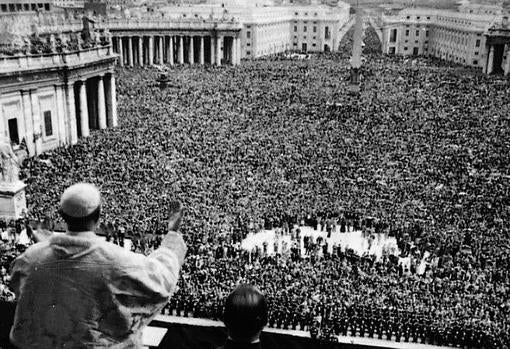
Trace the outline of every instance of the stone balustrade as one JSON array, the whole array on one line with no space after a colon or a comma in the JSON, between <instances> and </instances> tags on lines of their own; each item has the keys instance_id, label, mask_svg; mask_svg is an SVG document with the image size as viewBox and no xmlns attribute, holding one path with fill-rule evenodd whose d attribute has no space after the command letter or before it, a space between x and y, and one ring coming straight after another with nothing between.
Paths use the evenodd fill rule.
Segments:
<instances>
[{"instance_id":1,"label":"stone balustrade","mask_svg":"<svg viewBox=\"0 0 510 349\"><path fill-rule=\"evenodd\" d=\"M30 54L0 57L0 73L33 69L49 69L60 66L81 64L95 61L99 58L103 57L105 58L112 57L113 53L112 48L109 44L108 46L100 46L68 52L43 54Z\"/></svg>"}]
</instances>

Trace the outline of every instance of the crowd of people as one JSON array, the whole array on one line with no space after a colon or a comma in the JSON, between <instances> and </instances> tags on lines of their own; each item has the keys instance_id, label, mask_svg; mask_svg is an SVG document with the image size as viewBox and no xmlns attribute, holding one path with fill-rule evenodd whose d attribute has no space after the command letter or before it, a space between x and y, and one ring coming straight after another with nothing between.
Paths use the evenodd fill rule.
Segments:
<instances>
[{"instance_id":1,"label":"crowd of people","mask_svg":"<svg viewBox=\"0 0 510 349\"><path fill-rule=\"evenodd\" d=\"M509 113L510 85L506 79L484 76L478 71L428 59L389 57L367 51L360 95L346 94L349 72L346 53L315 55L305 60L269 59L243 62L241 67L199 67L179 66L172 68L170 88L160 89L155 82L159 72L147 68L118 69L117 87L120 128L96 131L76 145L52 151L26 161L22 169L31 217L58 221L57 202L64 188L81 180L99 185L104 198L104 235L120 244L126 236L134 241L133 248L146 253L158 244L158 232L163 231L167 204L176 197L184 203L187 213L182 229L189 248L177 291L165 311L194 317L221 318L222 300L240 282L257 284L269 299L269 326L304 329L327 339L333 334L369 335L381 338L491 348L507 348L510 344L510 236L507 223L509 216ZM239 248L247 233L279 227L292 234L302 220L347 220L349 225L395 236L403 253L419 261L427 256L427 271L421 276L412 271L403 273L394 258L387 256L379 260L339 250L322 256L268 256L259 250L252 254Z\"/></svg>"}]
</instances>

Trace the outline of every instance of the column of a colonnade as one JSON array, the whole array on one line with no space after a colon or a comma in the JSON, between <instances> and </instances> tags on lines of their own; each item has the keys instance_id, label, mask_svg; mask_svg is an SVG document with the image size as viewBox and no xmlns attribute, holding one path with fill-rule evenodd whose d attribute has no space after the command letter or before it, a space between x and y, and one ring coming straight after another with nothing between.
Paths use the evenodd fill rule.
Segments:
<instances>
[{"instance_id":1,"label":"column of a colonnade","mask_svg":"<svg viewBox=\"0 0 510 349\"><path fill-rule=\"evenodd\" d=\"M98 101L97 99L98 107L98 115L99 129L104 129L107 127L106 114L105 95L103 78L105 77L101 74L98 78L97 91L97 95Z\"/></svg>"},{"instance_id":2,"label":"column of a colonnade","mask_svg":"<svg viewBox=\"0 0 510 349\"><path fill-rule=\"evenodd\" d=\"M21 91L23 108L24 119L26 124L26 128L25 132L27 137L26 140L27 150L30 156L35 155L34 132L33 123L33 117L31 97L29 89Z\"/></svg>"},{"instance_id":3,"label":"column of a colonnade","mask_svg":"<svg viewBox=\"0 0 510 349\"><path fill-rule=\"evenodd\" d=\"M212 36L210 36L210 64L213 65L215 64L215 55L216 51L215 46L215 38Z\"/></svg>"},{"instance_id":4,"label":"column of a colonnade","mask_svg":"<svg viewBox=\"0 0 510 349\"><path fill-rule=\"evenodd\" d=\"M142 67L143 67L144 63L143 46L143 36L139 36L138 39L138 65Z\"/></svg>"},{"instance_id":5,"label":"column of a colonnade","mask_svg":"<svg viewBox=\"0 0 510 349\"><path fill-rule=\"evenodd\" d=\"M235 66L237 63L237 41L236 43L237 38L234 36L233 38L232 36L231 54L231 64Z\"/></svg>"},{"instance_id":6,"label":"column of a colonnade","mask_svg":"<svg viewBox=\"0 0 510 349\"><path fill-rule=\"evenodd\" d=\"M194 38L195 37L191 36L189 38L188 56L188 61L190 65L193 65L194 63Z\"/></svg>"},{"instance_id":7,"label":"column of a colonnade","mask_svg":"<svg viewBox=\"0 0 510 349\"><path fill-rule=\"evenodd\" d=\"M510 72L510 44L505 44L505 50L506 54L505 55L506 57L504 69L504 75L507 76Z\"/></svg>"},{"instance_id":8,"label":"column of a colonnade","mask_svg":"<svg viewBox=\"0 0 510 349\"><path fill-rule=\"evenodd\" d=\"M130 67L133 67L134 65L134 59L133 42L133 38L134 37L130 36L126 39L128 39L128 62Z\"/></svg>"},{"instance_id":9,"label":"column of a colonnade","mask_svg":"<svg viewBox=\"0 0 510 349\"><path fill-rule=\"evenodd\" d=\"M151 66L153 65L154 49L154 38L153 36L149 36L149 40L148 55L148 60L147 62L149 66Z\"/></svg>"},{"instance_id":10,"label":"column of a colonnade","mask_svg":"<svg viewBox=\"0 0 510 349\"><path fill-rule=\"evenodd\" d=\"M32 111L33 123L33 129L35 148L35 154L38 155L42 153L42 136L41 129L42 131L41 125L40 104L37 92L32 92L30 95L31 99L30 99Z\"/></svg>"},{"instance_id":11,"label":"column of a colonnade","mask_svg":"<svg viewBox=\"0 0 510 349\"><path fill-rule=\"evenodd\" d=\"M174 54L173 41L173 37L171 36L169 36L168 47L167 46L168 56L168 62L170 65L174 65Z\"/></svg>"},{"instance_id":12,"label":"column of a colonnade","mask_svg":"<svg viewBox=\"0 0 510 349\"><path fill-rule=\"evenodd\" d=\"M78 139L77 134L76 113L75 102L74 83L70 82L66 85L65 92L65 96L66 100L65 104L66 108L66 115L68 119L68 129L66 130L68 133L68 139L71 145L76 144Z\"/></svg>"},{"instance_id":13,"label":"column of a colonnade","mask_svg":"<svg viewBox=\"0 0 510 349\"><path fill-rule=\"evenodd\" d=\"M87 100L86 84L86 80L81 80L79 88L79 101L80 117L80 121L81 137L88 137L90 133L89 128L89 120Z\"/></svg>"},{"instance_id":14,"label":"column of a colonnade","mask_svg":"<svg viewBox=\"0 0 510 349\"><path fill-rule=\"evenodd\" d=\"M158 62L161 66L164 62L164 46L163 37L161 36L159 36L159 42L158 61L160 62Z\"/></svg>"},{"instance_id":15,"label":"column of a colonnade","mask_svg":"<svg viewBox=\"0 0 510 349\"><path fill-rule=\"evenodd\" d=\"M239 37L237 37L236 44L236 56L237 60L236 64L239 65L241 62L242 55L241 38Z\"/></svg>"},{"instance_id":16,"label":"column of a colonnade","mask_svg":"<svg viewBox=\"0 0 510 349\"><path fill-rule=\"evenodd\" d=\"M107 123L109 127L118 127L117 112L116 88L115 79L115 75L111 71L106 80L106 100L107 114L108 118Z\"/></svg>"},{"instance_id":17,"label":"column of a colonnade","mask_svg":"<svg viewBox=\"0 0 510 349\"><path fill-rule=\"evenodd\" d=\"M124 59L123 46L123 42L122 37L118 37L118 42L119 64L122 68L124 65Z\"/></svg>"},{"instance_id":18,"label":"column of a colonnade","mask_svg":"<svg viewBox=\"0 0 510 349\"><path fill-rule=\"evenodd\" d=\"M219 36L217 37L216 48L216 65L220 66L222 63L222 51L223 37Z\"/></svg>"},{"instance_id":19,"label":"column of a colonnade","mask_svg":"<svg viewBox=\"0 0 510 349\"><path fill-rule=\"evenodd\" d=\"M494 45L491 45L489 51L487 66L487 74L491 74L493 72L494 56Z\"/></svg>"},{"instance_id":20,"label":"column of a colonnade","mask_svg":"<svg viewBox=\"0 0 510 349\"><path fill-rule=\"evenodd\" d=\"M179 39L178 56L178 62L179 64L183 64L184 62L184 40L182 34L180 37L179 35Z\"/></svg>"},{"instance_id":21,"label":"column of a colonnade","mask_svg":"<svg viewBox=\"0 0 510 349\"><path fill-rule=\"evenodd\" d=\"M200 42L199 40L200 45L199 62L200 65L204 65L205 64L205 60L204 43L204 37L202 36L200 36Z\"/></svg>"}]
</instances>

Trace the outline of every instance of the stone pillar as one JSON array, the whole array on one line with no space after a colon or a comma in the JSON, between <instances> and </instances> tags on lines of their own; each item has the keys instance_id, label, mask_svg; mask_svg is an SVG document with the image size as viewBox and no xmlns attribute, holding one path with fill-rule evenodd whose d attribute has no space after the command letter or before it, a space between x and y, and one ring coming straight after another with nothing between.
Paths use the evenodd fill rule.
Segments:
<instances>
[{"instance_id":1,"label":"stone pillar","mask_svg":"<svg viewBox=\"0 0 510 349\"><path fill-rule=\"evenodd\" d=\"M31 94L32 116L33 118L33 131L35 147L35 154L38 155L42 153L42 135L41 118L40 113L39 102L37 96L37 92Z\"/></svg>"},{"instance_id":2,"label":"stone pillar","mask_svg":"<svg viewBox=\"0 0 510 349\"><path fill-rule=\"evenodd\" d=\"M133 42L133 37L128 37L128 58L129 66L132 67L134 66L134 59Z\"/></svg>"},{"instance_id":3,"label":"stone pillar","mask_svg":"<svg viewBox=\"0 0 510 349\"><path fill-rule=\"evenodd\" d=\"M488 57L487 68L487 75L491 74L493 72L494 54L494 46L492 45L491 44Z\"/></svg>"},{"instance_id":4,"label":"stone pillar","mask_svg":"<svg viewBox=\"0 0 510 349\"><path fill-rule=\"evenodd\" d=\"M149 40L148 55L148 62L147 62L149 66L151 66L153 65L154 49L154 40L153 36L149 36Z\"/></svg>"},{"instance_id":5,"label":"stone pillar","mask_svg":"<svg viewBox=\"0 0 510 349\"><path fill-rule=\"evenodd\" d=\"M216 65L220 66L223 57L222 56L222 49L223 37L219 36L217 37L216 48Z\"/></svg>"},{"instance_id":6,"label":"stone pillar","mask_svg":"<svg viewBox=\"0 0 510 349\"><path fill-rule=\"evenodd\" d=\"M178 62L179 64L183 64L184 62L184 43L183 36L179 36L179 40L178 55Z\"/></svg>"},{"instance_id":7,"label":"stone pillar","mask_svg":"<svg viewBox=\"0 0 510 349\"><path fill-rule=\"evenodd\" d=\"M232 37L231 54L231 62L233 66L237 65L237 39L236 37Z\"/></svg>"},{"instance_id":8,"label":"stone pillar","mask_svg":"<svg viewBox=\"0 0 510 349\"><path fill-rule=\"evenodd\" d=\"M83 138L88 137L90 133L89 130L89 121L87 101L86 82L84 79L80 84L79 89L79 94L80 116L80 124L81 134Z\"/></svg>"},{"instance_id":9,"label":"stone pillar","mask_svg":"<svg viewBox=\"0 0 510 349\"><path fill-rule=\"evenodd\" d=\"M241 40L239 36L236 41L237 46L236 49L236 56L237 60L236 64L241 64L242 53Z\"/></svg>"},{"instance_id":10,"label":"stone pillar","mask_svg":"<svg viewBox=\"0 0 510 349\"><path fill-rule=\"evenodd\" d=\"M204 52L204 37L202 36L200 36L200 42L199 40L200 48L199 59L199 63L200 65L204 65L205 61Z\"/></svg>"},{"instance_id":11,"label":"stone pillar","mask_svg":"<svg viewBox=\"0 0 510 349\"><path fill-rule=\"evenodd\" d=\"M163 56L164 51L163 38L162 36L159 36L159 52L158 50L159 56L159 62L158 62L161 66L164 62L164 54Z\"/></svg>"},{"instance_id":12,"label":"stone pillar","mask_svg":"<svg viewBox=\"0 0 510 349\"><path fill-rule=\"evenodd\" d=\"M139 36L141 37L138 37L138 62L139 66L143 67L144 63L143 46L143 36Z\"/></svg>"},{"instance_id":13,"label":"stone pillar","mask_svg":"<svg viewBox=\"0 0 510 349\"><path fill-rule=\"evenodd\" d=\"M188 56L188 60L190 65L193 65L194 63L194 38L192 35L189 39Z\"/></svg>"},{"instance_id":14,"label":"stone pillar","mask_svg":"<svg viewBox=\"0 0 510 349\"><path fill-rule=\"evenodd\" d=\"M97 88L98 106L98 115L99 129L104 129L107 127L106 116L105 93L104 90L103 76L99 76Z\"/></svg>"},{"instance_id":15,"label":"stone pillar","mask_svg":"<svg viewBox=\"0 0 510 349\"><path fill-rule=\"evenodd\" d=\"M122 37L119 37L118 40L119 59L119 64L122 68L124 65L124 59L123 46L123 42Z\"/></svg>"},{"instance_id":16,"label":"stone pillar","mask_svg":"<svg viewBox=\"0 0 510 349\"><path fill-rule=\"evenodd\" d=\"M68 132L68 139L71 145L76 144L78 140L77 129L77 123L75 103L74 83L68 83L65 90L66 106L66 112L67 124L68 126L66 132Z\"/></svg>"},{"instance_id":17,"label":"stone pillar","mask_svg":"<svg viewBox=\"0 0 510 349\"><path fill-rule=\"evenodd\" d=\"M215 37L214 39L211 35L210 40L210 64L213 65L215 64L215 55L216 51L215 46Z\"/></svg>"},{"instance_id":18,"label":"stone pillar","mask_svg":"<svg viewBox=\"0 0 510 349\"><path fill-rule=\"evenodd\" d=\"M505 46L506 54L506 58L504 68L504 75L507 76L510 72L510 44L506 44Z\"/></svg>"},{"instance_id":19,"label":"stone pillar","mask_svg":"<svg viewBox=\"0 0 510 349\"><path fill-rule=\"evenodd\" d=\"M22 90L22 100L24 112L24 116L26 124L25 133L26 131L26 137L27 150L30 156L35 155L35 143L34 139L33 120L30 92L29 90ZM1 109L0 112L1 114Z\"/></svg>"},{"instance_id":20,"label":"stone pillar","mask_svg":"<svg viewBox=\"0 0 510 349\"><path fill-rule=\"evenodd\" d=\"M118 125L117 114L117 110L116 91L115 76L113 71L106 80L106 104L108 119L108 127L117 127Z\"/></svg>"},{"instance_id":21,"label":"stone pillar","mask_svg":"<svg viewBox=\"0 0 510 349\"><path fill-rule=\"evenodd\" d=\"M168 62L170 65L174 65L174 53L173 42L173 38L171 35L169 38L168 46L167 51L168 49Z\"/></svg>"}]
</instances>

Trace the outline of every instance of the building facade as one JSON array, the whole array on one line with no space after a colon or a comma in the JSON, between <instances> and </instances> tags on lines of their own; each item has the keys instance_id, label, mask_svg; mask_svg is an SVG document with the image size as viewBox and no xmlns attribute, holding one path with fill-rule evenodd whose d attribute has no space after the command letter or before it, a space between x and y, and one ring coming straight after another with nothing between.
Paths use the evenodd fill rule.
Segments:
<instances>
[{"instance_id":1,"label":"building facade","mask_svg":"<svg viewBox=\"0 0 510 349\"><path fill-rule=\"evenodd\" d=\"M500 35L508 25L506 17L500 14L469 11L462 12L427 9L406 9L394 16L382 16L382 20L376 22L380 24L383 35L382 44L383 53L393 55L425 56L434 57L462 65L482 68L486 73L501 72L508 74L508 69L507 55L510 63L509 46L505 43L503 47L490 44L493 29L498 29ZM490 56L491 46L494 54Z\"/></svg>"},{"instance_id":2,"label":"building facade","mask_svg":"<svg viewBox=\"0 0 510 349\"><path fill-rule=\"evenodd\" d=\"M116 58L110 42L82 43L73 49L59 49L54 45L51 53L0 56L0 133L9 138L15 150L25 144L30 157L60 146L77 144L79 138L88 137L91 129L101 129L117 126L116 90L114 69ZM55 45L56 40L54 34L50 34L49 41Z\"/></svg>"},{"instance_id":3,"label":"building facade","mask_svg":"<svg viewBox=\"0 0 510 349\"><path fill-rule=\"evenodd\" d=\"M340 28L349 21L350 5L339 1L332 5L327 5L314 1L307 5L301 4L291 4L285 1L278 5L267 5L272 2L264 1L221 1L217 3L211 0L206 4L197 4L185 6L171 6L160 9L165 17L174 18L197 18L201 19L216 18L234 19L241 24L241 58L254 58L289 51L315 52L332 51L338 48Z\"/></svg>"},{"instance_id":4,"label":"building facade","mask_svg":"<svg viewBox=\"0 0 510 349\"><path fill-rule=\"evenodd\" d=\"M0 0L0 15L5 14L33 13L40 12L48 12L52 11L53 7L53 0Z\"/></svg>"}]
</instances>

